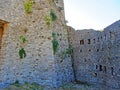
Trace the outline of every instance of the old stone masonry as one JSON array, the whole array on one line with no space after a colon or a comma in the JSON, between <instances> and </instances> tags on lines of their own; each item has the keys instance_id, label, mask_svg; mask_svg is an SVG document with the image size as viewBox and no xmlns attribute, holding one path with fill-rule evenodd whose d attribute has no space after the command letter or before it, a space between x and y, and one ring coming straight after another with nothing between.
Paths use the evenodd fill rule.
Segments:
<instances>
[{"instance_id":1,"label":"old stone masonry","mask_svg":"<svg viewBox=\"0 0 120 90\"><path fill-rule=\"evenodd\" d=\"M58 86L63 84L64 83L74 81L71 59L68 55L64 59L60 56L62 56L62 52L68 48L67 29L65 24L64 11L63 1L62 0L56 1L58 0L0 0L0 53L0 87L3 87L10 84L15 83L13 82L18 81L21 83L28 82L33 83L37 83L43 85Z\"/></svg>"},{"instance_id":2,"label":"old stone masonry","mask_svg":"<svg viewBox=\"0 0 120 90\"><path fill-rule=\"evenodd\" d=\"M41 85L47 85L57 87L66 83L75 81L104 84L111 87L116 88L120 88L120 39L120 20L110 26L104 29L104 31L86 30L80 30L75 31L73 28L66 26L64 12L64 5L63 0L0 0L0 87L4 87L18 81L21 83L27 82L32 83L37 83Z\"/></svg>"},{"instance_id":3,"label":"old stone masonry","mask_svg":"<svg viewBox=\"0 0 120 90\"><path fill-rule=\"evenodd\" d=\"M91 29L87 30L79 30L75 31L73 28L69 27L68 32L69 30L69 40L73 47L73 58L74 70L75 74L74 74L77 81L87 82L92 83L97 83L102 84L113 87L114 88L120 88L120 20L107 27L104 30L100 31L96 31Z\"/></svg>"}]
</instances>

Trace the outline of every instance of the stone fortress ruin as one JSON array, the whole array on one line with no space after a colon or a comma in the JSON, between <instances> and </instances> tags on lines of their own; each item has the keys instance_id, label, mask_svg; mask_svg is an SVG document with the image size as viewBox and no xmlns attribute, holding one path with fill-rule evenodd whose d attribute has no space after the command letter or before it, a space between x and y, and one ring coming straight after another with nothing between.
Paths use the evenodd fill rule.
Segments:
<instances>
[{"instance_id":1,"label":"stone fortress ruin","mask_svg":"<svg viewBox=\"0 0 120 90\"><path fill-rule=\"evenodd\" d=\"M17 80L21 83L27 82L32 83L37 83L43 85L48 85L56 87L68 82L79 81L83 82L96 83L104 84L116 88L120 88L120 63L119 58L120 38L120 20L104 29L104 31L87 30L75 31L73 28L66 26L64 12L64 5L63 0L0 0L0 87L3 87L13 83ZM70 45L73 47L73 53L69 52L71 51Z\"/></svg>"},{"instance_id":2,"label":"stone fortress ruin","mask_svg":"<svg viewBox=\"0 0 120 90\"><path fill-rule=\"evenodd\" d=\"M69 82L74 81L73 71L71 65L72 65L70 57L67 57L63 60L60 55L64 50L68 48L67 31L65 23L64 12L63 7L64 9L63 2L64 1L50 0L0 0L0 42L0 54L0 86L3 87L10 84L15 82L16 80L20 82L21 83L28 82L32 83L33 82L43 85L57 86L61 85L65 82ZM53 44L55 45L56 42L59 42L59 49L55 53L53 52L57 49L57 45L54 49L53 51ZM51 20L50 13L52 13L53 18L51 19L57 19L55 20ZM54 43L52 43L53 39L53 35L51 34L55 34L54 37Z\"/></svg>"},{"instance_id":3,"label":"stone fortress ruin","mask_svg":"<svg viewBox=\"0 0 120 90\"><path fill-rule=\"evenodd\" d=\"M120 21L118 21L107 27L102 31L96 31L92 29L84 30L78 30L76 31L72 28L70 26L68 30L69 34L69 40L73 47L73 60L75 75L76 80L79 81L93 83L97 83L106 85L117 88L120 88L120 52L119 47L120 49Z\"/></svg>"}]
</instances>

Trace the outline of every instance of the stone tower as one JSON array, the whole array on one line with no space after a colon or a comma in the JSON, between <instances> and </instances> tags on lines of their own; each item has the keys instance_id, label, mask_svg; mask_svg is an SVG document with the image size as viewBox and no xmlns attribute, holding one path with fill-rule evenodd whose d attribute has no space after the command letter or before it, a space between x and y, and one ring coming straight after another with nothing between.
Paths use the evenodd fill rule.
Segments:
<instances>
[{"instance_id":1,"label":"stone tower","mask_svg":"<svg viewBox=\"0 0 120 90\"><path fill-rule=\"evenodd\" d=\"M58 86L64 84L62 83L73 81L74 79L71 60L71 57L67 56L63 58L61 55L68 47L68 42L67 33L64 15L64 9L63 0L0 0L0 86L2 87L10 84L13 83L17 80L21 83L28 82L32 83L33 82L43 85ZM55 39L58 43L56 53L53 49L53 43L51 42ZM57 16L56 20L52 20L50 14L51 10L53 15L54 12L53 18ZM20 56L20 52L18 52L22 49L24 49L22 56L21 58ZM52 37L52 34L56 35L54 36L56 37Z\"/></svg>"}]
</instances>

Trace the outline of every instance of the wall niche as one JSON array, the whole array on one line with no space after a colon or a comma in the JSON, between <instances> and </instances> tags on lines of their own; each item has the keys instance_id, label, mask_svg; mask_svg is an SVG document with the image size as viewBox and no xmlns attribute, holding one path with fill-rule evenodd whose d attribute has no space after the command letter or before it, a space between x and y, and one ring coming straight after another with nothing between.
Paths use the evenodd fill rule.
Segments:
<instances>
[{"instance_id":1,"label":"wall niche","mask_svg":"<svg viewBox=\"0 0 120 90\"><path fill-rule=\"evenodd\" d=\"M2 51L1 51L3 46L2 45L2 44L4 41L3 37L5 32L6 32L7 26L8 26L8 22L4 21L0 19L0 59L1 57Z\"/></svg>"}]
</instances>

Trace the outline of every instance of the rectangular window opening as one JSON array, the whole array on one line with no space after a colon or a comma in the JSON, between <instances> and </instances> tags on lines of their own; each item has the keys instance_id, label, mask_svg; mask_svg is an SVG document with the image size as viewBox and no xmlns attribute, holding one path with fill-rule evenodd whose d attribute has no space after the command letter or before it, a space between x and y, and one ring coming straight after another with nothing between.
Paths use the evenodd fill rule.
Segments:
<instances>
[{"instance_id":1,"label":"rectangular window opening","mask_svg":"<svg viewBox=\"0 0 120 90\"><path fill-rule=\"evenodd\" d=\"M110 38L112 38L112 32L110 32Z\"/></svg>"},{"instance_id":2,"label":"rectangular window opening","mask_svg":"<svg viewBox=\"0 0 120 90\"><path fill-rule=\"evenodd\" d=\"M97 49L97 52L99 52L99 49Z\"/></svg>"},{"instance_id":3,"label":"rectangular window opening","mask_svg":"<svg viewBox=\"0 0 120 90\"><path fill-rule=\"evenodd\" d=\"M93 39L93 43L95 43L95 39Z\"/></svg>"},{"instance_id":4,"label":"rectangular window opening","mask_svg":"<svg viewBox=\"0 0 120 90\"><path fill-rule=\"evenodd\" d=\"M96 65L96 69L98 69L98 65Z\"/></svg>"},{"instance_id":5,"label":"rectangular window opening","mask_svg":"<svg viewBox=\"0 0 120 90\"><path fill-rule=\"evenodd\" d=\"M99 66L99 71L102 71L102 65Z\"/></svg>"},{"instance_id":6,"label":"rectangular window opening","mask_svg":"<svg viewBox=\"0 0 120 90\"><path fill-rule=\"evenodd\" d=\"M83 45L84 44L84 40L80 40L80 45Z\"/></svg>"},{"instance_id":7,"label":"rectangular window opening","mask_svg":"<svg viewBox=\"0 0 120 90\"><path fill-rule=\"evenodd\" d=\"M88 40L88 44L90 44L91 43L89 38Z\"/></svg>"},{"instance_id":8,"label":"rectangular window opening","mask_svg":"<svg viewBox=\"0 0 120 90\"><path fill-rule=\"evenodd\" d=\"M114 71L113 67L111 67L111 73L113 76L113 71Z\"/></svg>"},{"instance_id":9,"label":"rectangular window opening","mask_svg":"<svg viewBox=\"0 0 120 90\"><path fill-rule=\"evenodd\" d=\"M82 49L80 49L80 52L82 52Z\"/></svg>"}]
</instances>

